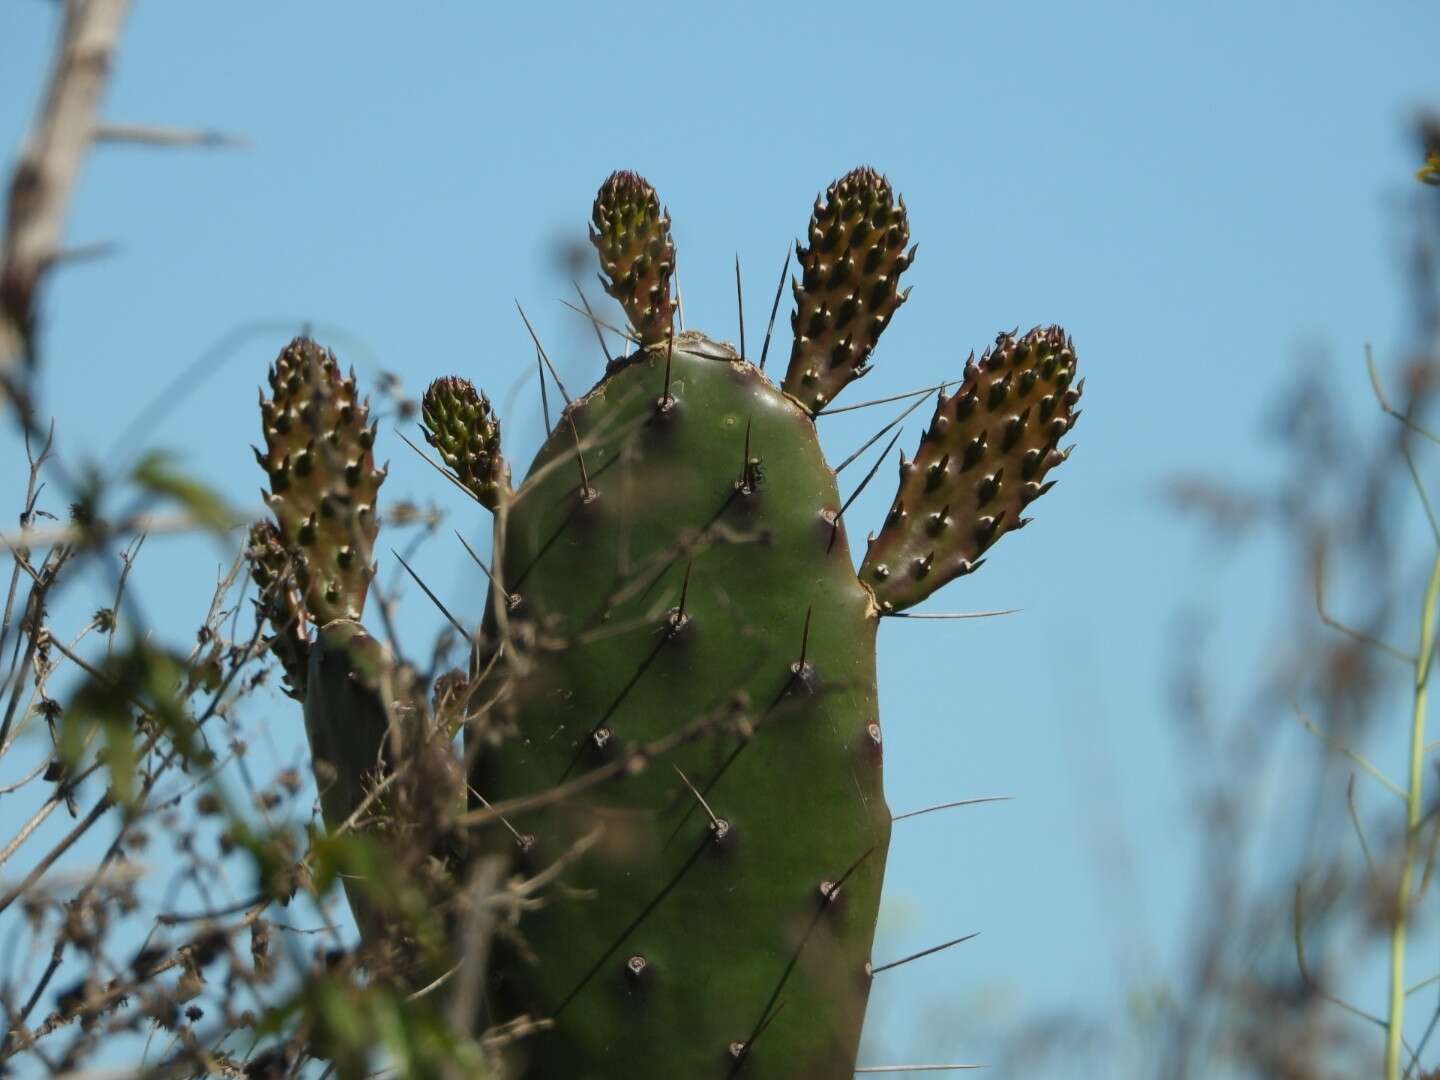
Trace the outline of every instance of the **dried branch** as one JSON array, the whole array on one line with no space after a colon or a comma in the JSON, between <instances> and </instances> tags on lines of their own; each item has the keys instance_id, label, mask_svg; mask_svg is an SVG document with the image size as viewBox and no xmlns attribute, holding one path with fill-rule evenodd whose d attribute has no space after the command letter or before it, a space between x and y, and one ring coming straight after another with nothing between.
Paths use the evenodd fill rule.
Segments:
<instances>
[{"instance_id":1,"label":"dried branch","mask_svg":"<svg viewBox=\"0 0 1440 1080\"><path fill-rule=\"evenodd\" d=\"M130 0L73 0L65 4L59 43L46 94L11 179L6 230L0 257L0 388L28 415L29 398L24 377L33 363L39 288L45 272L59 253L66 210L96 124L96 113L111 70L111 60Z\"/></svg>"},{"instance_id":2,"label":"dried branch","mask_svg":"<svg viewBox=\"0 0 1440 1080\"><path fill-rule=\"evenodd\" d=\"M243 136L213 130L176 128L164 126L133 124L103 123L94 128L92 137L95 142L129 143L155 146L242 147L249 145L249 140Z\"/></svg>"},{"instance_id":3,"label":"dried branch","mask_svg":"<svg viewBox=\"0 0 1440 1080\"><path fill-rule=\"evenodd\" d=\"M114 523L106 523L98 534L108 540L136 534L155 535L208 532L214 530L215 522L201 519L190 513L145 513ZM0 551L9 552L61 544L85 544L97 540L97 525L80 523L59 526L27 528L16 532L0 533ZM230 527L239 528L255 518L237 514L229 522Z\"/></svg>"}]
</instances>

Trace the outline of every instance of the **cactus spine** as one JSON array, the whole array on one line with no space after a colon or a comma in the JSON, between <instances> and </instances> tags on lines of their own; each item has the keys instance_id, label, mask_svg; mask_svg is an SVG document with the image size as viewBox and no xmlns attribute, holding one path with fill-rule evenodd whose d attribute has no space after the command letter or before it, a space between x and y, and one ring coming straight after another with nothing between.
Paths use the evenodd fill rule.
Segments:
<instances>
[{"instance_id":1,"label":"cactus spine","mask_svg":"<svg viewBox=\"0 0 1440 1080\"><path fill-rule=\"evenodd\" d=\"M942 396L913 461L904 461L893 507L856 573L835 478L816 439L815 416L867 368L881 334L908 294L897 283L914 258L905 204L873 169L855 169L817 199L800 265L790 366L780 388L728 345L672 328L675 248L655 190L635 173L613 173L597 194L590 227L607 290L623 307L639 347L565 410L519 487L512 491L490 402L462 378L437 379L423 399L425 434L462 486L496 514L494 576L469 680L445 687L445 700L464 702L475 852L502 852L552 886L511 937L496 942L488 983L487 1018L538 1017L547 1029L507 1048L507 1077L832 1079L852 1074L870 985L870 954L891 824L881 781L883 733L876 706L875 643L879 622L978 566L983 553L1050 484L1045 475L1069 454L1057 444L1078 417L1074 348L1059 327L1001 336L950 397ZM374 759L376 733L348 694L360 663L355 589L374 538L353 500L333 505L349 533L324 528L331 495L373 495L380 474L338 453L327 480L287 486L312 444L358 448L364 409L310 408L334 428L297 436L277 422L329 381L277 374L275 400L265 408L276 529L256 532L256 576L270 582L262 609L278 628L276 651L289 672L309 624L322 626L308 666L306 713L318 759L353 735ZM286 557L297 565L296 589L284 589ZM332 827L347 801L323 807Z\"/></svg>"}]
</instances>

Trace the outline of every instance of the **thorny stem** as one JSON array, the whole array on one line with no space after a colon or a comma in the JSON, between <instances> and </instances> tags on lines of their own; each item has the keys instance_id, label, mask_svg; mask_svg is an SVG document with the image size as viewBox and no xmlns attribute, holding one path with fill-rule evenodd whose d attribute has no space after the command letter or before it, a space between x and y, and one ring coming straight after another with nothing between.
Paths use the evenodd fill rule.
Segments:
<instances>
[{"instance_id":1,"label":"thorny stem","mask_svg":"<svg viewBox=\"0 0 1440 1080\"><path fill-rule=\"evenodd\" d=\"M1384 1073L1386 1080L1400 1080L1405 1000L1404 963L1410 899L1423 807L1425 727L1428 699L1428 678L1435 645L1437 608L1440 604L1440 553L1436 554L1425 593L1421 618L1420 643L1416 656L1411 729L1409 781L1407 795L1407 818L1403 860L1396 894L1390 953L1390 981Z\"/></svg>"}]
</instances>

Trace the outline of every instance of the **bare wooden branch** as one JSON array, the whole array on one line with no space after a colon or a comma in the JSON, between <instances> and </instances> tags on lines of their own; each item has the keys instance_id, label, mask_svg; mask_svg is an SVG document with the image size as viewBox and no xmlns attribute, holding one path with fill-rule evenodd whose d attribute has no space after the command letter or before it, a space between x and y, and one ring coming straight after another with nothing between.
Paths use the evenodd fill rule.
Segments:
<instances>
[{"instance_id":1,"label":"bare wooden branch","mask_svg":"<svg viewBox=\"0 0 1440 1080\"><path fill-rule=\"evenodd\" d=\"M208 129L191 129L152 125L134 124L102 123L95 127L92 137L95 142L127 143L157 146L190 147L241 147L249 145L249 140L244 136Z\"/></svg>"},{"instance_id":2,"label":"bare wooden branch","mask_svg":"<svg viewBox=\"0 0 1440 1080\"><path fill-rule=\"evenodd\" d=\"M93 525L71 524L32 527L9 532L0 532L0 554L58 544L86 544L101 536L108 540L141 533L152 535L212 532L216 523L203 520L192 514L183 512L160 513L143 513L112 523L108 523L98 532ZM228 527L235 528L246 525L260 516L258 512L252 516L238 515L228 520Z\"/></svg>"},{"instance_id":3,"label":"bare wooden branch","mask_svg":"<svg viewBox=\"0 0 1440 1080\"><path fill-rule=\"evenodd\" d=\"M111 60L130 0L76 0L64 6L64 17L46 92L10 181L6 230L0 256L0 388L24 410L27 402L21 378L33 352L38 290L45 272L60 251L61 235L71 195L96 125L96 113L110 74Z\"/></svg>"}]
</instances>

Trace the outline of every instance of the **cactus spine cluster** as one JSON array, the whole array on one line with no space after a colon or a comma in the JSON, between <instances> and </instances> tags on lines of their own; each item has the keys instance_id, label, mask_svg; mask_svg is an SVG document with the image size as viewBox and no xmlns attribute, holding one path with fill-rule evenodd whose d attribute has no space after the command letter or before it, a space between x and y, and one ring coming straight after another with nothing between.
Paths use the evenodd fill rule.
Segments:
<instances>
[{"instance_id":1,"label":"cactus spine cluster","mask_svg":"<svg viewBox=\"0 0 1440 1080\"><path fill-rule=\"evenodd\" d=\"M817 199L795 283L794 344L781 387L727 344L673 329L675 248L656 191L635 173L615 172L598 191L590 226L607 290L623 307L639 347L564 411L519 487L512 490L490 402L460 377L437 379L423 398L424 434L459 483L496 516L492 586L467 677L445 687L446 701L462 701L474 832L456 859L498 852L551 886L512 936L496 941L486 986L486 1019L539 1018L544 1030L507 1048L503 1076L584 1080L746 1076L764 1080L831 1080L852 1075L870 984L870 956L891 823L881 780L884 734L876 703L875 642L879 623L975 568L999 536L1026 523L1020 512L1048 488L1080 396L1072 344L1058 327L1002 335L937 407L912 461L903 457L894 505L856 572L836 480L816 437L816 415L868 367L879 337L906 296L897 281L914 259L905 204L873 169L855 169ZM316 759L351 774L322 808L332 828L387 756L383 716L353 689L362 664L358 620L369 573L377 483L363 407L326 352L297 341L278 360L264 410L274 526L256 527L251 549L277 656L301 689Z\"/></svg>"}]
</instances>

